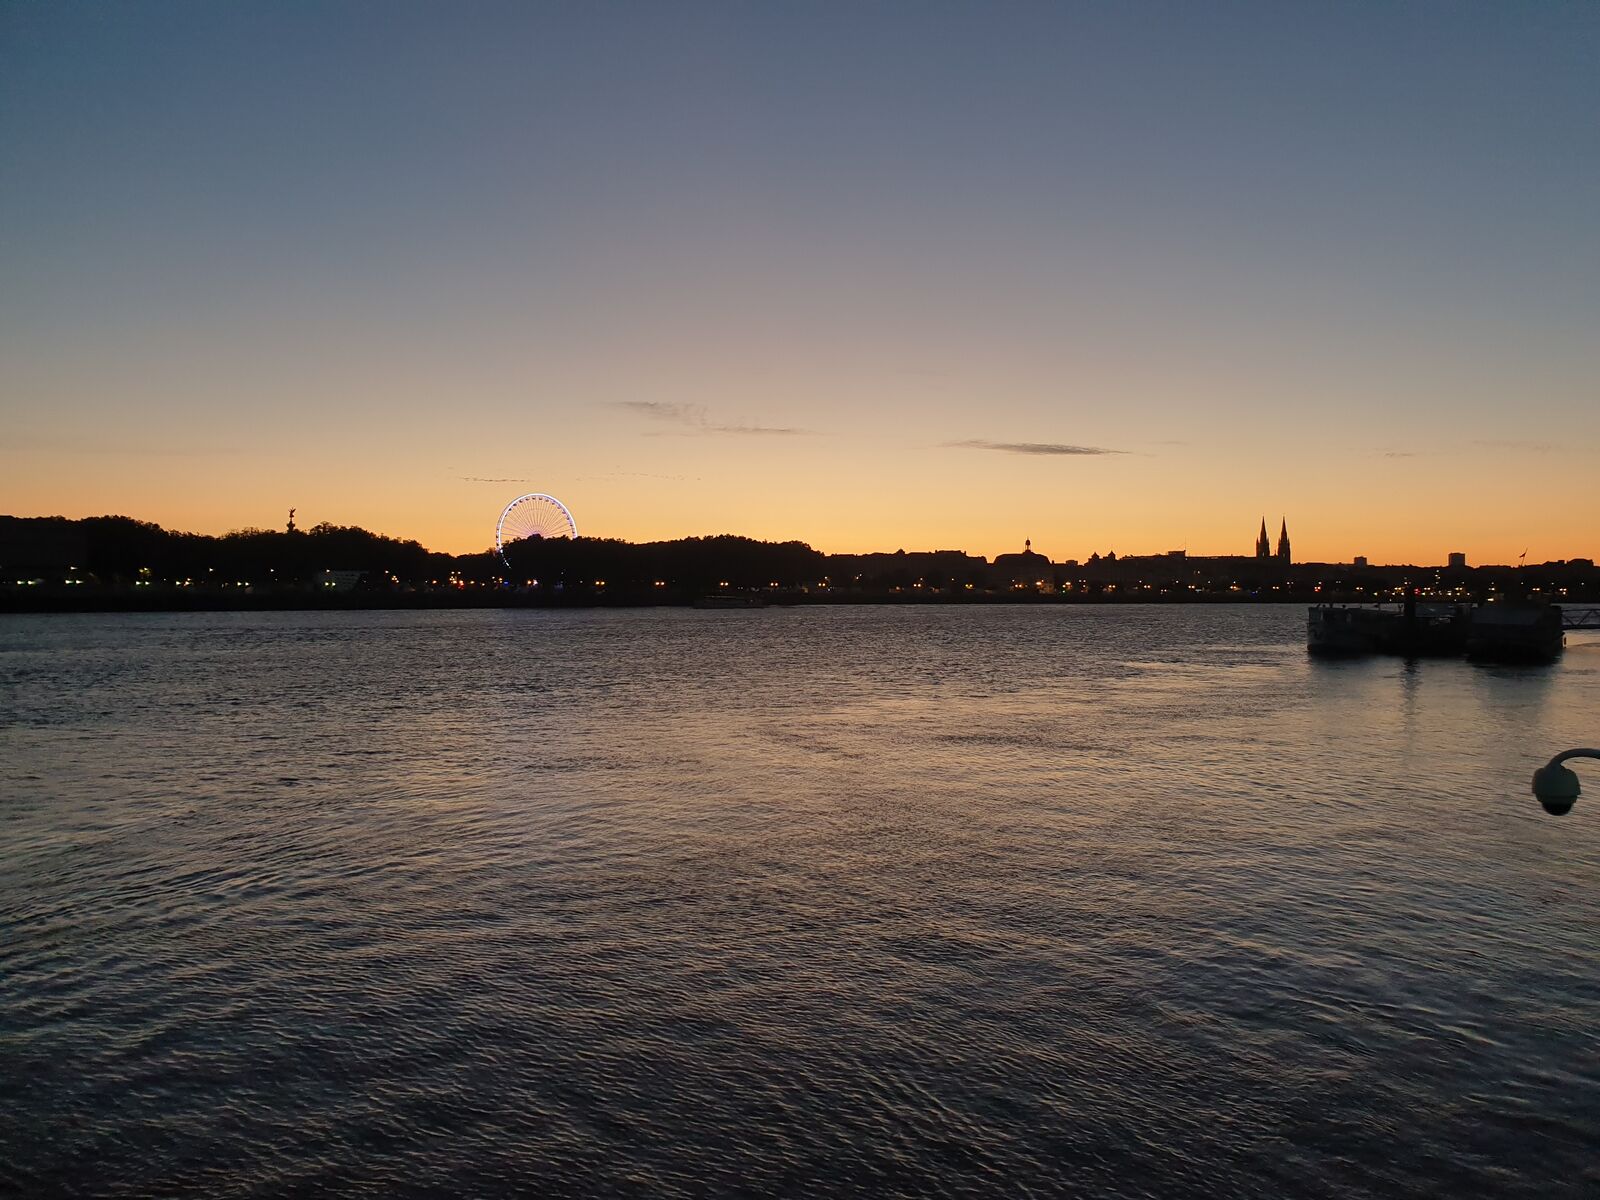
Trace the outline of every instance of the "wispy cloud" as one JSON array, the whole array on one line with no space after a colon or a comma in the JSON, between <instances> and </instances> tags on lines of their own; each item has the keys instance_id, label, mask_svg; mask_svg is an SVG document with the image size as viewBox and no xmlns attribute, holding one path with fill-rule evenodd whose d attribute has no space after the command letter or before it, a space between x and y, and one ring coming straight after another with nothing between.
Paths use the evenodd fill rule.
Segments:
<instances>
[{"instance_id":1,"label":"wispy cloud","mask_svg":"<svg viewBox=\"0 0 1600 1200\"><path fill-rule=\"evenodd\" d=\"M1418 452L1412 451L1404 451L1393 450L1381 452L1383 457L1388 458L1409 458L1418 456Z\"/></svg>"},{"instance_id":2,"label":"wispy cloud","mask_svg":"<svg viewBox=\"0 0 1600 1200\"><path fill-rule=\"evenodd\" d=\"M1038 456L1096 456L1124 454L1128 451L1106 448L1057 443L1013 442L999 442L982 439L969 439L943 443L948 448L978 449L1011 454Z\"/></svg>"},{"instance_id":3,"label":"wispy cloud","mask_svg":"<svg viewBox=\"0 0 1600 1200\"><path fill-rule=\"evenodd\" d=\"M527 483L533 481L525 478L491 477L463 476L459 479L468 482L501 483Z\"/></svg>"},{"instance_id":4,"label":"wispy cloud","mask_svg":"<svg viewBox=\"0 0 1600 1200\"><path fill-rule=\"evenodd\" d=\"M738 435L769 436L810 436L812 431L796 427L773 427L753 425L722 424L704 426L705 432Z\"/></svg>"},{"instance_id":5,"label":"wispy cloud","mask_svg":"<svg viewBox=\"0 0 1600 1200\"><path fill-rule=\"evenodd\" d=\"M811 436L814 431L796 427L782 427L718 422L713 420L705 407L700 405L649 401L618 401L613 406L646 418L654 422L673 427L671 433L690 435L777 436Z\"/></svg>"},{"instance_id":6,"label":"wispy cloud","mask_svg":"<svg viewBox=\"0 0 1600 1200\"><path fill-rule=\"evenodd\" d=\"M656 420L675 423L692 423L704 421L705 409L701 406L650 401L618 401L613 404L614 407Z\"/></svg>"}]
</instances>

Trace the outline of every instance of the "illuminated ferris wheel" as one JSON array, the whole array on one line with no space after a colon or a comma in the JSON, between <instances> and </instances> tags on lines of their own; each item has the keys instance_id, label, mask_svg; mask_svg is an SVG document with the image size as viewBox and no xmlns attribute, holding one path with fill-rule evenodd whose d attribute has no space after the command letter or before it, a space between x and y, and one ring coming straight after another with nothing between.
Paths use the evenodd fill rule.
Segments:
<instances>
[{"instance_id":1,"label":"illuminated ferris wheel","mask_svg":"<svg viewBox=\"0 0 1600 1200\"><path fill-rule=\"evenodd\" d=\"M555 497L541 493L531 493L513 499L501 512L496 529L496 549L508 569L511 565L507 555L507 547L526 538L577 538L576 525L569 510Z\"/></svg>"}]
</instances>

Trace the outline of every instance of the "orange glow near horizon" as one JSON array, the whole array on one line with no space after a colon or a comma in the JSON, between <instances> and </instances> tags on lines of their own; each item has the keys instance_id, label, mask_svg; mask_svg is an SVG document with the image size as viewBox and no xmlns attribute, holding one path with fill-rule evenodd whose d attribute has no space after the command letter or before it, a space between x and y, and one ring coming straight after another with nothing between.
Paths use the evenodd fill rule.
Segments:
<instances>
[{"instance_id":1,"label":"orange glow near horizon","mask_svg":"<svg viewBox=\"0 0 1600 1200\"><path fill-rule=\"evenodd\" d=\"M140 6L23 5L0 49L0 222L6 230L0 314L0 512L25 516L122 514L197 533L328 520L464 553L489 547L500 506L525 490L560 496L584 533L640 541L727 532L848 551L951 548L991 557L1031 541L1055 561L1096 553L1250 553L1259 520L1287 517L1297 560L1428 563L1600 558L1599 324L1592 179L1592 13L1486 6L1463 18L1329 6L1314 13L1261 4L1226 21L1180 6L1158 23L1113 6L929 6L697 7L513 5L468 20L433 7L207 6L204 21L153 22Z\"/></svg>"},{"instance_id":2,"label":"orange glow near horizon","mask_svg":"<svg viewBox=\"0 0 1600 1200\"><path fill-rule=\"evenodd\" d=\"M424 461L361 462L330 447L293 466L275 454L175 457L33 453L7 462L3 510L17 516L122 514L180 530L216 534L247 527L281 528L291 504L302 529L320 522L354 525L451 553L479 552L492 544L495 521L504 502L526 491L551 491L572 509L582 534L637 542L726 533L771 540L802 540L827 553L955 549L990 557L1020 549L1025 538L1054 561L1107 553L1249 554L1263 515L1275 541L1280 519L1287 516L1296 561L1434 563L1459 550L1475 564L1585 557L1600 557L1586 471L1577 452L1468 449L1429 464L1359 455L1267 469L1249 456L1191 447L1153 447L1143 455L1035 456L926 444L849 452L823 436L783 438L777 447L758 436L636 437L637 451L619 462L619 445L609 447L612 466L611 473L564 469L536 478L443 476ZM1534 495L1525 481L1537 471L1548 481ZM567 465L582 451L554 456ZM1346 482L1365 466L1362 485Z\"/></svg>"}]
</instances>

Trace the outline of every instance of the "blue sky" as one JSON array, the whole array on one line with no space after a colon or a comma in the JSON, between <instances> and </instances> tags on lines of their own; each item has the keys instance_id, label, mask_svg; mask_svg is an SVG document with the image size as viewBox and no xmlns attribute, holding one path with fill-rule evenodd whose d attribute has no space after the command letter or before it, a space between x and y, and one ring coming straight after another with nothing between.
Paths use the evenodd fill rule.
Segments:
<instances>
[{"instance_id":1,"label":"blue sky","mask_svg":"<svg viewBox=\"0 0 1600 1200\"><path fill-rule=\"evenodd\" d=\"M993 554L1028 536L1056 558L1102 550L1247 550L1260 515L1286 512L1308 557L1413 557L1595 554L1600 293L1600 7L1583 4L129 4L1 3L0 21L0 510L26 513L119 511L204 530L279 523L286 507L465 550L486 544L497 506L522 484L562 495L588 531L639 538L722 531L804 538L825 549L953 545ZM1018 453L1017 446L1097 449L1116 453Z\"/></svg>"}]
</instances>

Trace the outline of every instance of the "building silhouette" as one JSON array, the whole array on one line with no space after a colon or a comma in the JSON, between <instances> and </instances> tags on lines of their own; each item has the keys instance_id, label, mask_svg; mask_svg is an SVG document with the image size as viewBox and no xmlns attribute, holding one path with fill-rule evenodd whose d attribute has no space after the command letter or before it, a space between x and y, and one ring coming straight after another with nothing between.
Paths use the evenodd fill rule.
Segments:
<instances>
[{"instance_id":1,"label":"building silhouette","mask_svg":"<svg viewBox=\"0 0 1600 1200\"><path fill-rule=\"evenodd\" d=\"M1263 562L1275 559L1278 563L1289 564L1292 560L1290 539L1287 531L1286 518L1282 521L1275 553L1263 517L1260 526L1255 548L1254 557Z\"/></svg>"},{"instance_id":2,"label":"building silhouette","mask_svg":"<svg viewBox=\"0 0 1600 1200\"><path fill-rule=\"evenodd\" d=\"M1053 565L1047 556L1031 551L1031 539L1026 539L1023 552L998 555L993 562L993 574L997 578L1013 584L1030 583L1050 579Z\"/></svg>"}]
</instances>

